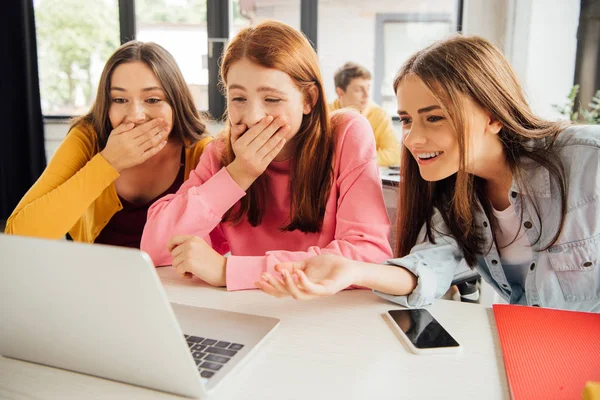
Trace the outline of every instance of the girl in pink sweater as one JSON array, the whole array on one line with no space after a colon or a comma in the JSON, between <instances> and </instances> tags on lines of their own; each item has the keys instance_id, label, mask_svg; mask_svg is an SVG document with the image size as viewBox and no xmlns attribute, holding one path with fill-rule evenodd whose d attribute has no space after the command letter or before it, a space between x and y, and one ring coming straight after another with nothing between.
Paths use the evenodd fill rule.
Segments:
<instances>
[{"instance_id":1,"label":"girl in pink sweater","mask_svg":"<svg viewBox=\"0 0 600 400\"><path fill-rule=\"evenodd\" d=\"M221 75L227 97L228 118L226 132L207 146L196 169L176 193L164 197L150 207L140 247L149 254L156 265L173 265L180 274L194 275L214 286L226 286L228 290L263 288L268 282L259 282L263 276L278 276L272 268L280 262L301 260L320 254L334 254L368 262L381 262L391 257L392 253L388 239L390 226L384 203L376 159L376 148L369 122L357 112L345 111L329 116L316 54L304 35L282 23L269 21L240 31L228 46L223 57Z\"/></svg>"}]
</instances>

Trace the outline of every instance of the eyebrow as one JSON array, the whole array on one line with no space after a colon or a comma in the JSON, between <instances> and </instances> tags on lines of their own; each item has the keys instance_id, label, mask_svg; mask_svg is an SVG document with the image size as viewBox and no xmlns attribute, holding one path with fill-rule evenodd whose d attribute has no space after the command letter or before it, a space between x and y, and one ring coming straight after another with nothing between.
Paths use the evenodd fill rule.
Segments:
<instances>
[{"instance_id":1,"label":"eyebrow","mask_svg":"<svg viewBox=\"0 0 600 400\"><path fill-rule=\"evenodd\" d=\"M425 107L418 110L417 112L420 114L432 111L437 109L441 110L441 107L437 105L433 105L431 106ZM406 111L402 110L398 110L398 115L408 115L408 113Z\"/></svg>"},{"instance_id":2,"label":"eyebrow","mask_svg":"<svg viewBox=\"0 0 600 400\"><path fill-rule=\"evenodd\" d=\"M145 92L157 90L163 91L161 90L163 89L157 86L152 86L154 87L148 87L141 90L144 92ZM111 91L115 90L116 91L121 91L126 92L127 90L123 88L114 86L113 85L110 89Z\"/></svg>"},{"instance_id":3,"label":"eyebrow","mask_svg":"<svg viewBox=\"0 0 600 400\"><path fill-rule=\"evenodd\" d=\"M257 89L258 92L274 92L281 95L285 96L287 94L286 93L282 91L272 87L266 86L262 86L258 88ZM229 90L238 89L246 91L247 89L241 85L237 84L233 84L228 87Z\"/></svg>"}]
</instances>

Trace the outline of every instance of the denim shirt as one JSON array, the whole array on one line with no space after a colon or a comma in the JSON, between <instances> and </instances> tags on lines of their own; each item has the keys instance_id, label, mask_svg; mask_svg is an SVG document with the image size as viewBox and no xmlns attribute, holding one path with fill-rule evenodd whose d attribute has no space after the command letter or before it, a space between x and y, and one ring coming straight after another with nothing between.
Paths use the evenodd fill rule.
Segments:
<instances>
[{"instance_id":1,"label":"denim shirt","mask_svg":"<svg viewBox=\"0 0 600 400\"><path fill-rule=\"evenodd\" d=\"M554 236L560 221L561 210L558 184L544 167L523 168L524 188L513 181L510 192L509 199L518 216L523 212L522 227L531 243L532 255L523 289L520 285L511 286L506 278L498 250L494 244L489 220L483 211L475 215L477 227L483 231L488 252L477 257L476 270L507 302L535 306L595 312L600 312L600 126L571 126L558 135L554 148L563 164L567 183L567 202L563 228L557 241L547 249L543 250ZM456 242L451 236L439 213L436 209L432 221L435 244L427 241L424 226L419 235L419 241L405 257L389 260L387 264L403 267L417 276L417 286L408 296L395 296L375 291L378 295L404 306L413 307L423 306L444 295L450 285L454 275L468 267ZM537 203L537 212L532 199Z\"/></svg>"}]
</instances>

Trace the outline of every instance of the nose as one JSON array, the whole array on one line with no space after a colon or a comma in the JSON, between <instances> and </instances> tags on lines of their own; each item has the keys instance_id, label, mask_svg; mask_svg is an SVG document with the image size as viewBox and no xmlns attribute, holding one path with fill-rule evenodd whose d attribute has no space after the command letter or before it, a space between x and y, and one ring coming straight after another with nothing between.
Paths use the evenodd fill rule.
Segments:
<instances>
[{"instance_id":1,"label":"nose","mask_svg":"<svg viewBox=\"0 0 600 400\"><path fill-rule=\"evenodd\" d=\"M267 115L266 111L259 102L254 102L248 101L246 109L242 117L241 122L245 124L248 128L254 125Z\"/></svg>"},{"instance_id":2,"label":"nose","mask_svg":"<svg viewBox=\"0 0 600 400\"><path fill-rule=\"evenodd\" d=\"M146 105L142 102L133 101L129 103L126 118L126 123L135 123L136 125L144 122L148 119L146 109Z\"/></svg>"},{"instance_id":3,"label":"nose","mask_svg":"<svg viewBox=\"0 0 600 400\"><path fill-rule=\"evenodd\" d=\"M412 123L410 129L403 130L403 139L405 146L410 149L415 146L424 145L427 141L426 137L420 128L414 123Z\"/></svg>"}]
</instances>

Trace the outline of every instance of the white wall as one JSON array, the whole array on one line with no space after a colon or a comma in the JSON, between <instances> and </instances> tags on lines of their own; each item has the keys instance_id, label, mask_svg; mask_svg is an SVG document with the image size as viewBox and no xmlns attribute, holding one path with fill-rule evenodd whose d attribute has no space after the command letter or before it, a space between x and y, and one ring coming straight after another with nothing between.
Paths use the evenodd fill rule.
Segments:
<instances>
[{"instance_id":1,"label":"white wall","mask_svg":"<svg viewBox=\"0 0 600 400\"><path fill-rule=\"evenodd\" d=\"M464 32L483 36L500 47L513 67L522 85L534 112L545 118L555 119L560 116L553 108L553 104L563 104L574 82L575 61L577 44L576 37L579 20L580 0L465 0L464 23Z\"/></svg>"},{"instance_id":2,"label":"white wall","mask_svg":"<svg viewBox=\"0 0 600 400\"><path fill-rule=\"evenodd\" d=\"M563 104L574 82L575 62L577 43L576 37L579 20L580 0L521 0L517 2L516 14L522 16L521 20L517 20L517 27L523 30L528 30L528 40L524 41L518 36L514 37L513 47L524 59L516 60L520 68L517 73L524 83L524 88L529 97L533 111L544 117L553 118L559 115L553 108L552 104ZM519 7L526 8L521 13ZM512 53L513 59L518 56ZM530 12L526 13L528 7Z\"/></svg>"},{"instance_id":3,"label":"white wall","mask_svg":"<svg viewBox=\"0 0 600 400\"><path fill-rule=\"evenodd\" d=\"M506 47L506 33L508 21L507 20L511 0L464 0L463 13L463 27L462 32L481 36L489 40L504 51Z\"/></svg>"},{"instance_id":4,"label":"white wall","mask_svg":"<svg viewBox=\"0 0 600 400\"><path fill-rule=\"evenodd\" d=\"M69 127L68 123L64 121L60 122L50 121L46 121L44 124L45 148L47 162L49 161L56 150L66 135L68 131Z\"/></svg>"}]
</instances>

